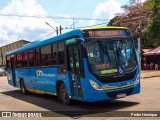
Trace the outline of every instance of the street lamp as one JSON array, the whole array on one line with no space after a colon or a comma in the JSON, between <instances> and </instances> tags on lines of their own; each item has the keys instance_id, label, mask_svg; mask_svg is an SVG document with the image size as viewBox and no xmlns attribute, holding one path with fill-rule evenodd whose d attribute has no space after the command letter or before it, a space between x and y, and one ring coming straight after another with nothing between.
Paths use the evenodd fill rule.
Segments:
<instances>
[{"instance_id":1,"label":"street lamp","mask_svg":"<svg viewBox=\"0 0 160 120\"><path fill-rule=\"evenodd\" d=\"M53 31L56 31L57 36L58 34L58 28L56 26L56 29L53 27L47 22L45 22L47 25L53 29L55 30Z\"/></svg>"}]
</instances>

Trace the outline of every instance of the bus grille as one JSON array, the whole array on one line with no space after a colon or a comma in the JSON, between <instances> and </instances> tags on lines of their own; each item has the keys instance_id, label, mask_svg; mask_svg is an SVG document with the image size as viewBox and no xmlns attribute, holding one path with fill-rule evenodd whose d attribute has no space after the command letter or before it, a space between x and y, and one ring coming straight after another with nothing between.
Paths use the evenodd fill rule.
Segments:
<instances>
[{"instance_id":1,"label":"bus grille","mask_svg":"<svg viewBox=\"0 0 160 120\"><path fill-rule=\"evenodd\" d=\"M117 96L117 94L126 94L126 96L131 94L133 90L133 88L128 88L130 89L116 91L112 92L107 92L106 95L111 98L116 98Z\"/></svg>"}]
</instances>

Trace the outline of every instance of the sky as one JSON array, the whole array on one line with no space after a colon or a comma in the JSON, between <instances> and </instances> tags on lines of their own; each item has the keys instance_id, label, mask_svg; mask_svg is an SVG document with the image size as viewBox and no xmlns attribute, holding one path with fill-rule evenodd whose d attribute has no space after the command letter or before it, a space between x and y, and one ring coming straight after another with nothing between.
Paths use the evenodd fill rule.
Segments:
<instances>
[{"instance_id":1,"label":"sky","mask_svg":"<svg viewBox=\"0 0 160 120\"><path fill-rule=\"evenodd\" d=\"M114 17L116 13L123 13L123 10L121 8L122 5L129 3L129 0L0 0L0 46L3 46L12 42L14 42L22 39L30 41L34 41L43 39L47 39L48 37L52 37L56 35L55 31L56 27L59 27L60 25L64 28L69 28L63 30L62 33L64 33L68 31L72 28L76 28L95 25L106 25L109 20ZM85 17L85 19L90 19L88 20L84 20ZM49 25L46 24L47 21ZM99 20L94 20L97 19Z\"/></svg>"}]
</instances>

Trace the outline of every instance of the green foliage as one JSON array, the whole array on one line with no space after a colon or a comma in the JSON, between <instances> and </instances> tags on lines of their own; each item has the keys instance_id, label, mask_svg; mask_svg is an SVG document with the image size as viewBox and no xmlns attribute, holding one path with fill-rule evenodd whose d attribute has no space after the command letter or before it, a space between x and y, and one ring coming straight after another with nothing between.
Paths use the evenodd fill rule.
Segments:
<instances>
[{"instance_id":1,"label":"green foliage","mask_svg":"<svg viewBox=\"0 0 160 120\"><path fill-rule=\"evenodd\" d=\"M112 25L125 26L129 28L132 32L134 39L137 40L137 38L140 34L141 36L142 49L143 48L154 47L158 47L160 44L160 0L145 0L147 1L142 4L137 5L139 4L125 5L121 7L124 9L125 13L118 16L116 16L112 19L110 21L108 24L108 25ZM141 27L140 31L136 28L141 25Z\"/></svg>"},{"instance_id":2,"label":"green foliage","mask_svg":"<svg viewBox=\"0 0 160 120\"><path fill-rule=\"evenodd\" d=\"M107 26L112 26L115 25L114 23L115 23L115 21L118 19L119 16L116 16L110 20L110 22L107 24ZM116 25L116 26L118 26Z\"/></svg>"},{"instance_id":3,"label":"green foliage","mask_svg":"<svg viewBox=\"0 0 160 120\"><path fill-rule=\"evenodd\" d=\"M148 29L146 33L147 34L149 35L146 37L145 37L147 41L151 43L154 47L158 47L160 44L160 10L159 12L160 6L160 0L153 0L153 5L151 18L152 20L151 19L150 23L148 27Z\"/></svg>"},{"instance_id":4,"label":"green foliage","mask_svg":"<svg viewBox=\"0 0 160 120\"><path fill-rule=\"evenodd\" d=\"M152 12L153 4L153 0L146 0L148 1L144 2L142 7L140 8L145 12L150 12L148 13Z\"/></svg>"}]
</instances>

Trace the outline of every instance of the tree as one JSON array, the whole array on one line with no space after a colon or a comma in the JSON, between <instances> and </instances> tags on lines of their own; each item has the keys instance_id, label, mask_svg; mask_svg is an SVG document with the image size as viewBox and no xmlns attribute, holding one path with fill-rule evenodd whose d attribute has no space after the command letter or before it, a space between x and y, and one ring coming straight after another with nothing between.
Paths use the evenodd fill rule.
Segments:
<instances>
[{"instance_id":1,"label":"tree","mask_svg":"<svg viewBox=\"0 0 160 120\"><path fill-rule=\"evenodd\" d=\"M140 35L141 38L142 48L152 47L156 47L159 45L160 45L160 8L160 0L148 0L142 4L139 0L136 2L138 0L129 0L131 1L130 4L128 4L121 7L126 11L122 14L112 19L111 20L108 25L113 25L124 26L129 28L133 34L135 41L140 34L141 36Z\"/></svg>"},{"instance_id":2,"label":"tree","mask_svg":"<svg viewBox=\"0 0 160 120\"><path fill-rule=\"evenodd\" d=\"M112 26L113 25L116 20L117 22L117 20L119 16L115 16L115 17L111 19L107 25L108 26ZM116 26L118 26L117 24Z\"/></svg>"},{"instance_id":3,"label":"tree","mask_svg":"<svg viewBox=\"0 0 160 120\"><path fill-rule=\"evenodd\" d=\"M152 16L152 19L150 24L148 28L147 35L148 33L148 42L149 40L154 47L158 47L160 44L160 10L159 12L160 8L160 0L153 0Z\"/></svg>"}]
</instances>

